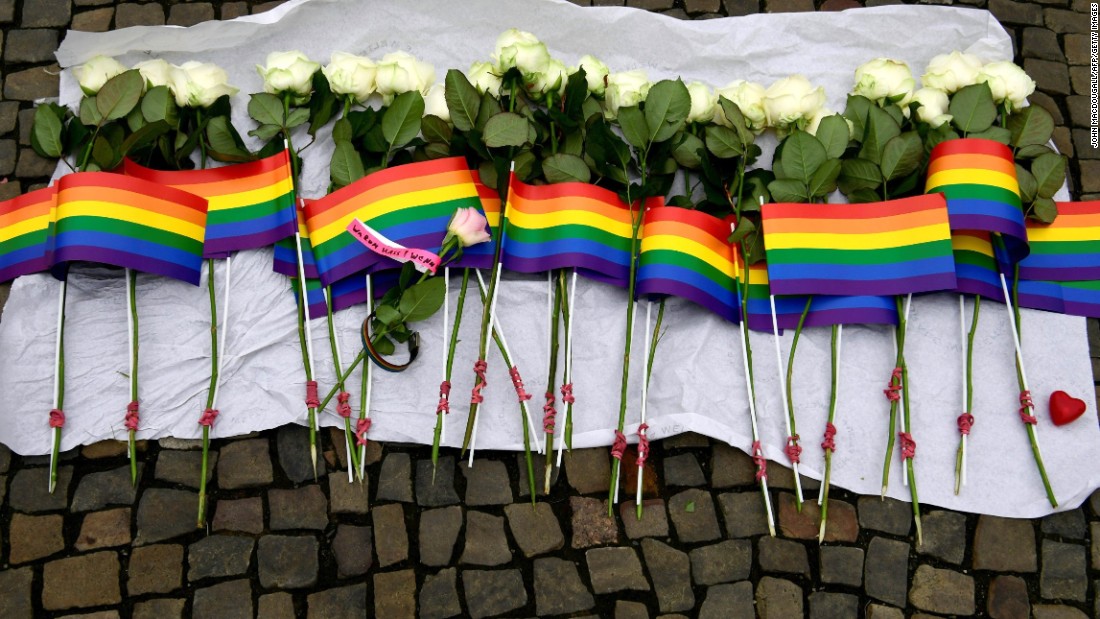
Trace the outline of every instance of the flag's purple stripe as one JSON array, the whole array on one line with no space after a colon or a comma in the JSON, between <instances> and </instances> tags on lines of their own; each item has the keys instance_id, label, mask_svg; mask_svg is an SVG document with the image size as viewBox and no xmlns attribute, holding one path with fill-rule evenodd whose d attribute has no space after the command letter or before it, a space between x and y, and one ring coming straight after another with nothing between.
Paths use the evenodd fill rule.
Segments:
<instances>
[{"instance_id":1,"label":"flag's purple stripe","mask_svg":"<svg viewBox=\"0 0 1100 619\"><path fill-rule=\"evenodd\" d=\"M852 308L839 308L835 309L811 310L804 323L804 327L828 326L844 324L897 324L897 312L878 307L854 307ZM796 329L799 316L793 316L793 325L788 319L786 326L781 322L781 328ZM814 304L816 304L819 297L815 297ZM790 314L784 317L790 319Z\"/></svg>"},{"instance_id":2,"label":"flag's purple stripe","mask_svg":"<svg viewBox=\"0 0 1100 619\"><path fill-rule=\"evenodd\" d=\"M196 260L193 269L176 263L152 258L144 255L122 251L82 245L57 247L54 254L53 273L58 279L62 279L68 262L75 261L84 261L95 262L127 268L178 279L198 286L200 279L201 260Z\"/></svg>"},{"instance_id":3,"label":"flag's purple stripe","mask_svg":"<svg viewBox=\"0 0 1100 619\"><path fill-rule=\"evenodd\" d=\"M204 257L222 257L234 251L253 249L269 245L294 235L294 221L273 221L268 228L260 229L252 226L252 231L241 234L238 226L220 226L216 228L208 228L204 245ZM220 232L237 232L237 234L225 235Z\"/></svg>"},{"instance_id":4,"label":"flag's purple stripe","mask_svg":"<svg viewBox=\"0 0 1100 619\"><path fill-rule=\"evenodd\" d=\"M853 295L873 295L877 296L948 290L956 288L956 279L953 267L951 273L936 273L907 277L896 277L890 280L876 281L848 281L832 279L820 279L802 278L782 280L774 279L770 281L771 293L786 295L814 294Z\"/></svg>"},{"instance_id":5,"label":"flag's purple stripe","mask_svg":"<svg viewBox=\"0 0 1100 619\"><path fill-rule=\"evenodd\" d=\"M662 278L653 278L645 281L645 291L639 287L638 294L643 295L659 294L672 295L689 300L713 312L719 316L734 323L738 320L738 312L736 307L726 304L697 288L679 281Z\"/></svg>"},{"instance_id":6,"label":"flag's purple stripe","mask_svg":"<svg viewBox=\"0 0 1100 619\"><path fill-rule=\"evenodd\" d=\"M594 273L599 273L613 280L624 279L629 276L629 269L623 269L619 264L588 253L577 253L571 252L539 257L509 257L503 265L509 270L524 273L536 273L561 268L570 268L574 267Z\"/></svg>"},{"instance_id":7,"label":"flag's purple stripe","mask_svg":"<svg viewBox=\"0 0 1100 619\"><path fill-rule=\"evenodd\" d=\"M0 268L0 282L4 282L26 274L47 270L50 265L49 259L43 255L45 248L41 245L21 249L7 254L3 257L5 265Z\"/></svg>"}]
</instances>

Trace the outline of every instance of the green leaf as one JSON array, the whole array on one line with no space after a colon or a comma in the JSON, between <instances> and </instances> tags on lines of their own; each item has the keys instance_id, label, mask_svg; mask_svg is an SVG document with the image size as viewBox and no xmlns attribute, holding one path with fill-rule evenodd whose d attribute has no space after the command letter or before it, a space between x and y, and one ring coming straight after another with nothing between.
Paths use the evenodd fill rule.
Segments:
<instances>
[{"instance_id":1,"label":"green leaf","mask_svg":"<svg viewBox=\"0 0 1100 619\"><path fill-rule=\"evenodd\" d=\"M309 120L309 112L308 108L292 108L287 117L286 128L289 129L303 125Z\"/></svg>"},{"instance_id":2,"label":"green leaf","mask_svg":"<svg viewBox=\"0 0 1100 619\"><path fill-rule=\"evenodd\" d=\"M578 156L558 153L545 158L542 163L543 173L549 183L574 182L588 183L591 178L591 172L583 159Z\"/></svg>"},{"instance_id":3,"label":"green leaf","mask_svg":"<svg viewBox=\"0 0 1100 619\"><path fill-rule=\"evenodd\" d=\"M768 183L768 189L774 202L782 202L805 203L809 201L810 197L809 190L807 184L799 180L793 179L780 179Z\"/></svg>"},{"instance_id":4,"label":"green leaf","mask_svg":"<svg viewBox=\"0 0 1100 619\"><path fill-rule=\"evenodd\" d=\"M332 138L334 142L351 142L353 138L353 128L351 122L346 118L340 118L334 123L332 131Z\"/></svg>"},{"instance_id":5,"label":"green leaf","mask_svg":"<svg viewBox=\"0 0 1100 619\"><path fill-rule=\"evenodd\" d=\"M964 87L952 96L949 105L949 112L953 118L952 122L958 129L966 134L980 132L989 128L996 119L997 110L988 84L983 82Z\"/></svg>"},{"instance_id":6,"label":"green leaf","mask_svg":"<svg viewBox=\"0 0 1100 619\"><path fill-rule=\"evenodd\" d=\"M429 142L435 142L450 143L453 133L450 125L442 119L433 115L427 115L422 120L422 126L421 128L424 139Z\"/></svg>"},{"instance_id":7,"label":"green leaf","mask_svg":"<svg viewBox=\"0 0 1100 619\"><path fill-rule=\"evenodd\" d=\"M883 152L881 164L882 176L888 181L897 179L908 175L915 171L920 165L924 152L920 137L915 131L910 131L893 138L886 143Z\"/></svg>"},{"instance_id":8,"label":"green leaf","mask_svg":"<svg viewBox=\"0 0 1100 619\"><path fill-rule=\"evenodd\" d=\"M1052 116L1043 108L1034 104L1013 113L1008 117L1007 124L1008 128L1011 133L1010 145L1016 148L1032 145L1046 145L1052 136L1055 125Z\"/></svg>"},{"instance_id":9,"label":"green leaf","mask_svg":"<svg viewBox=\"0 0 1100 619\"><path fill-rule=\"evenodd\" d=\"M840 115L835 114L821 119L815 136L825 147L827 156L832 159L840 159L847 147L850 140L848 122Z\"/></svg>"},{"instance_id":10,"label":"green leaf","mask_svg":"<svg viewBox=\"0 0 1100 619\"><path fill-rule=\"evenodd\" d=\"M1049 146L1045 145L1031 145L1020 148L1015 154L1016 160L1034 159L1044 154L1051 153L1055 153Z\"/></svg>"},{"instance_id":11,"label":"green leaf","mask_svg":"<svg viewBox=\"0 0 1100 619\"><path fill-rule=\"evenodd\" d=\"M308 117L310 121L308 132L310 136L315 136L317 131L331 120L337 103L337 97L332 92L327 78L322 71L316 71L312 77L312 93L308 106Z\"/></svg>"},{"instance_id":12,"label":"green leaf","mask_svg":"<svg viewBox=\"0 0 1100 619\"><path fill-rule=\"evenodd\" d=\"M380 305L375 308L375 316L382 324L392 328L401 324L402 320L402 314L396 309L389 305Z\"/></svg>"},{"instance_id":13,"label":"green leaf","mask_svg":"<svg viewBox=\"0 0 1100 619\"><path fill-rule=\"evenodd\" d=\"M900 125L886 112L876 106L871 106L868 111L867 122L864 140L858 156L876 164L880 164L886 143L901 133Z\"/></svg>"},{"instance_id":14,"label":"green leaf","mask_svg":"<svg viewBox=\"0 0 1100 619\"><path fill-rule=\"evenodd\" d=\"M1044 223L1053 223L1058 215L1057 207L1055 203L1051 198L1043 197L1038 197L1033 204L1030 216L1031 218Z\"/></svg>"},{"instance_id":15,"label":"green leaf","mask_svg":"<svg viewBox=\"0 0 1100 619\"><path fill-rule=\"evenodd\" d=\"M841 169L841 161L838 159L828 159L817 169L809 183L808 187L811 200L812 198L821 198L831 193L837 189L837 182Z\"/></svg>"},{"instance_id":16,"label":"green leaf","mask_svg":"<svg viewBox=\"0 0 1100 619\"><path fill-rule=\"evenodd\" d=\"M134 108L125 118L125 122L127 126L131 131L135 131L148 124L142 113L139 105Z\"/></svg>"},{"instance_id":17,"label":"green leaf","mask_svg":"<svg viewBox=\"0 0 1100 619\"><path fill-rule=\"evenodd\" d=\"M841 173L838 179L838 185L842 192L850 198L852 193L859 190L874 190L882 184L882 179L880 171L877 165L868 160L856 158L857 159L843 159L841 165Z\"/></svg>"},{"instance_id":18,"label":"green leaf","mask_svg":"<svg viewBox=\"0 0 1100 619\"><path fill-rule=\"evenodd\" d=\"M340 187L347 186L363 177L365 173L361 157L350 142L342 141L335 144L330 166L330 175L332 183Z\"/></svg>"},{"instance_id":19,"label":"green leaf","mask_svg":"<svg viewBox=\"0 0 1100 619\"><path fill-rule=\"evenodd\" d=\"M825 148L818 139L806 132L796 130L785 139L782 148L782 153L780 157L784 177L800 181L803 185L808 184L817 170L828 158Z\"/></svg>"},{"instance_id":20,"label":"green leaf","mask_svg":"<svg viewBox=\"0 0 1100 619\"><path fill-rule=\"evenodd\" d=\"M704 154L699 151L706 151L706 147L701 139L686 131L681 133L676 140L672 150L672 157L681 167L692 170L699 169L701 162L701 158Z\"/></svg>"},{"instance_id":21,"label":"green leaf","mask_svg":"<svg viewBox=\"0 0 1100 619\"><path fill-rule=\"evenodd\" d=\"M116 159L116 152L107 138L103 135L99 135L94 142L92 150L92 160L98 165L101 170L110 170L114 168Z\"/></svg>"},{"instance_id":22,"label":"green leaf","mask_svg":"<svg viewBox=\"0 0 1100 619\"><path fill-rule=\"evenodd\" d=\"M138 71L131 69L113 77L106 82L96 95L96 103L97 109L104 120L109 121L125 117L133 110L140 100L146 83Z\"/></svg>"},{"instance_id":23,"label":"green leaf","mask_svg":"<svg viewBox=\"0 0 1100 619\"><path fill-rule=\"evenodd\" d=\"M695 509L696 506L694 501L688 501L685 505L685 512L690 513L694 513Z\"/></svg>"},{"instance_id":24,"label":"green leaf","mask_svg":"<svg viewBox=\"0 0 1100 619\"><path fill-rule=\"evenodd\" d=\"M415 322L427 319L439 310L443 303L445 290L443 278L429 278L408 288L401 296L398 309L406 322Z\"/></svg>"},{"instance_id":25,"label":"green leaf","mask_svg":"<svg viewBox=\"0 0 1100 619\"><path fill-rule=\"evenodd\" d=\"M705 138L707 150L716 157L720 159L731 159L744 154L743 144L737 131L720 125L708 125L705 130Z\"/></svg>"},{"instance_id":26,"label":"green leaf","mask_svg":"<svg viewBox=\"0 0 1100 619\"><path fill-rule=\"evenodd\" d=\"M277 125L272 125L264 124L248 132L249 135L254 136L265 142L270 140L281 132L282 128Z\"/></svg>"},{"instance_id":27,"label":"green leaf","mask_svg":"<svg viewBox=\"0 0 1100 619\"><path fill-rule=\"evenodd\" d=\"M63 128L62 120L54 109L48 105L40 105L35 108L31 137L32 146L37 154L43 157L54 158L59 158L63 156L62 132Z\"/></svg>"},{"instance_id":28,"label":"green leaf","mask_svg":"<svg viewBox=\"0 0 1100 619\"><path fill-rule=\"evenodd\" d=\"M628 143L640 150L644 150L648 144L649 136L649 129L644 114L638 106L620 107L617 117L617 121Z\"/></svg>"},{"instance_id":29,"label":"green leaf","mask_svg":"<svg viewBox=\"0 0 1100 619\"><path fill-rule=\"evenodd\" d=\"M967 137L986 139L998 142L1002 144L1008 145L1011 139L1011 133L1008 129L994 125L981 132L972 133Z\"/></svg>"},{"instance_id":30,"label":"green leaf","mask_svg":"<svg viewBox=\"0 0 1100 619\"><path fill-rule=\"evenodd\" d=\"M94 127L99 126L103 119L102 114L99 112L95 96L85 97L81 100L79 108L79 116L81 123L87 126Z\"/></svg>"},{"instance_id":31,"label":"green leaf","mask_svg":"<svg viewBox=\"0 0 1100 619\"><path fill-rule=\"evenodd\" d=\"M1065 180L1066 159L1062 154L1048 153L1038 157L1032 162L1030 171L1034 175L1037 182L1037 195L1041 198L1052 198L1061 187Z\"/></svg>"},{"instance_id":32,"label":"green leaf","mask_svg":"<svg viewBox=\"0 0 1100 619\"><path fill-rule=\"evenodd\" d=\"M678 78L677 80L663 80L653 85L646 96L645 105L645 118L648 129L648 137L647 144L664 142L674 136L683 127L691 106L690 96L686 87Z\"/></svg>"},{"instance_id":33,"label":"green leaf","mask_svg":"<svg viewBox=\"0 0 1100 619\"><path fill-rule=\"evenodd\" d=\"M268 93L255 93L250 96L250 100L247 108L250 117L261 125L274 125L278 127L282 127L284 123L284 113L283 102L278 96Z\"/></svg>"},{"instance_id":34,"label":"green leaf","mask_svg":"<svg viewBox=\"0 0 1100 619\"><path fill-rule=\"evenodd\" d=\"M171 130L170 124L163 120L159 120L148 124L127 136L122 142L118 152L119 158L124 157L135 150L142 148L151 143L159 137Z\"/></svg>"},{"instance_id":35,"label":"green leaf","mask_svg":"<svg viewBox=\"0 0 1100 619\"><path fill-rule=\"evenodd\" d=\"M456 69L452 69L447 72L444 83L445 91L445 98L452 122L455 128L461 131L471 131L476 125L481 103L481 98L477 90L462 72Z\"/></svg>"},{"instance_id":36,"label":"green leaf","mask_svg":"<svg viewBox=\"0 0 1100 619\"><path fill-rule=\"evenodd\" d=\"M250 154L243 144L243 140L232 125L229 118L225 116L216 116L208 122L206 130L207 142L212 150L222 156L251 158Z\"/></svg>"},{"instance_id":37,"label":"green leaf","mask_svg":"<svg viewBox=\"0 0 1100 619\"><path fill-rule=\"evenodd\" d=\"M740 107L724 96L719 98L719 104L723 114L736 133L743 148L744 147L754 142L756 136L749 130Z\"/></svg>"},{"instance_id":38,"label":"green leaf","mask_svg":"<svg viewBox=\"0 0 1100 619\"><path fill-rule=\"evenodd\" d=\"M488 92L482 94L475 128L484 133L486 125L490 119L503 111L500 101Z\"/></svg>"},{"instance_id":39,"label":"green leaf","mask_svg":"<svg viewBox=\"0 0 1100 619\"><path fill-rule=\"evenodd\" d=\"M167 86L158 86L148 90L142 100L140 108L143 116L148 122L165 121L174 128L178 128L179 123L177 106L174 98Z\"/></svg>"},{"instance_id":40,"label":"green leaf","mask_svg":"<svg viewBox=\"0 0 1100 619\"><path fill-rule=\"evenodd\" d=\"M728 239L729 243L737 243L749 235L757 230L755 225L752 220L746 217L742 217L734 230L730 235Z\"/></svg>"},{"instance_id":41,"label":"green leaf","mask_svg":"<svg viewBox=\"0 0 1100 619\"><path fill-rule=\"evenodd\" d=\"M524 149L515 154L512 161L516 175L525 182L531 181L535 173L536 165L538 161L534 153L528 149Z\"/></svg>"},{"instance_id":42,"label":"green leaf","mask_svg":"<svg viewBox=\"0 0 1100 619\"><path fill-rule=\"evenodd\" d=\"M523 117L513 112L502 112L492 117L486 122L483 137L485 145L491 148L510 146L518 147L526 144L528 140L528 121Z\"/></svg>"},{"instance_id":43,"label":"green leaf","mask_svg":"<svg viewBox=\"0 0 1100 619\"><path fill-rule=\"evenodd\" d=\"M854 191L846 195L851 203L870 203L879 201L881 199L878 193L870 189L863 188Z\"/></svg>"},{"instance_id":44,"label":"green leaf","mask_svg":"<svg viewBox=\"0 0 1100 619\"><path fill-rule=\"evenodd\" d=\"M396 350L395 344L388 338L384 336L378 336L372 339L372 344L377 353L386 356L394 354Z\"/></svg>"},{"instance_id":45,"label":"green leaf","mask_svg":"<svg viewBox=\"0 0 1100 619\"><path fill-rule=\"evenodd\" d=\"M876 106L867 98L860 95L849 95L847 99L843 116L853 123L853 134L858 141L864 141L869 110Z\"/></svg>"},{"instance_id":46,"label":"green leaf","mask_svg":"<svg viewBox=\"0 0 1100 619\"><path fill-rule=\"evenodd\" d=\"M1038 183L1035 177L1026 169L1018 163L1015 165L1018 184L1020 189L1021 200L1023 204L1032 204L1037 196L1038 187Z\"/></svg>"}]
</instances>

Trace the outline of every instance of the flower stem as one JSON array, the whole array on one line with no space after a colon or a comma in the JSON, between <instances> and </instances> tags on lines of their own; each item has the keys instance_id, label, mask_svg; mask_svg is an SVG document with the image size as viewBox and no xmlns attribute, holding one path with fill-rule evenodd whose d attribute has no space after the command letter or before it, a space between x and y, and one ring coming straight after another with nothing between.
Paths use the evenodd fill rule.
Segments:
<instances>
[{"instance_id":1,"label":"flower stem","mask_svg":"<svg viewBox=\"0 0 1100 619\"><path fill-rule=\"evenodd\" d=\"M793 335L792 344L789 352L784 389L787 403L789 427L791 437L797 436L796 418L794 410L793 397L793 378L795 355L802 330L813 300L813 296L809 295ZM803 501L800 482L796 476L795 483L798 490L796 494L796 510L801 513ZM797 462L792 462L797 471Z\"/></svg>"},{"instance_id":2,"label":"flower stem","mask_svg":"<svg viewBox=\"0 0 1100 619\"><path fill-rule=\"evenodd\" d=\"M478 360L486 360L488 345L488 339L492 310L492 304L495 297L500 271L499 267L503 242L504 230L506 223L507 197L501 202L500 231L496 240L487 296L483 296L483 303L480 335L479 339ZM479 406L477 402L471 401L461 453L463 456L469 447ZM475 381L479 381L479 377L475 376Z\"/></svg>"},{"instance_id":3,"label":"flower stem","mask_svg":"<svg viewBox=\"0 0 1100 619\"><path fill-rule=\"evenodd\" d=\"M138 401L138 360L139 346L138 335L139 331L136 301L136 271L127 268L126 272L128 293L128 301L131 324L130 338L131 342L131 352L130 401ZM138 474L137 467L136 440L136 430L131 429L128 433L128 448L130 459L130 469L132 485L136 487Z\"/></svg>"},{"instance_id":4,"label":"flower stem","mask_svg":"<svg viewBox=\"0 0 1100 619\"><path fill-rule=\"evenodd\" d=\"M56 344L56 364L55 376L56 386L54 395L55 409L64 410L65 380L64 332L65 320L65 310L67 295L67 279L61 281L60 285L57 339ZM50 475L48 489L51 494L56 487L58 475L58 466L62 428L55 427L53 434Z\"/></svg>"},{"instance_id":5,"label":"flower stem","mask_svg":"<svg viewBox=\"0 0 1100 619\"><path fill-rule=\"evenodd\" d=\"M553 301L549 334L549 357L546 393L550 398L554 397L557 373L557 361L559 345L559 320L562 310L563 299L565 295L564 286L563 271L559 270L554 285ZM545 443L546 447L544 481L544 493L549 494L554 463L553 454L553 440L555 427L551 426L545 433Z\"/></svg>"},{"instance_id":6,"label":"flower stem","mask_svg":"<svg viewBox=\"0 0 1100 619\"><path fill-rule=\"evenodd\" d=\"M334 323L332 307L332 291L331 286L325 286L327 328L332 358L337 379L335 386L342 393L345 389L345 382L339 378L343 373ZM348 447L348 454L351 465L357 474L359 468L358 450L354 448L355 444L354 432L350 422L350 417L344 417L344 424L345 436Z\"/></svg>"},{"instance_id":7,"label":"flower stem","mask_svg":"<svg viewBox=\"0 0 1100 619\"><path fill-rule=\"evenodd\" d=\"M884 499L889 484L890 468L895 440L898 407L900 400L892 399L890 406L890 414L887 446L884 458L881 491L880 497ZM901 296L895 298L897 308L899 324L895 329L896 354L895 359L895 368L902 368L906 326L902 305ZM890 383L891 387L900 385L904 390L904 383L901 378L896 379L892 377Z\"/></svg>"},{"instance_id":8,"label":"flower stem","mask_svg":"<svg viewBox=\"0 0 1100 619\"><path fill-rule=\"evenodd\" d=\"M563 377L566 382L571 382L572 352L572 324L570 318L572 309L570 303L572 293L568 294L564 293L566 287L564 271L561 271L561 285L563 290L562 303L562 319L565 330L564 337L566 344L566 371ZM565 418L563 439L566 450L572 451L572 441L573 421L572 416L573 402L564 402L564 410ZM575 292L576 269L573 270L573 291Z\"/></svg>"},{"instance_id":9,"label":"flower stem","mask_svg":"<svg viewBox=\"0 0 1100 619\"><path fill-rule=\"evenodd\" d=\"M973 363L974 341L979 319L981 295L974 295L974 307L971 324L967 336L965 399L965 408L963 412L972 414L973 394ZM961 434L956 456L955 485L955 495L959 494L961 489L966 436Z\"/></svg>"},{"instance_id":10,"label":"flower stem","mask_svg":"<svg viewBox=\"0 0 1100 619\"><path fill-rule=\"evenodd\" d=\"M646 389L648 395L648 385L652 374L657 346L660 340L661 332L666 305L666 298L662 298L660 302L656 320L651 333L651 343L646 365L645 379ZM643 503L641 499L641 489L644 470L640 465L638 473L639 477L638 492L636 499L636 519L641 520L643 516ZM646 406L643 402L643 412ZM642 419L643 424L646 419Z\"/></svg>"},{"instance_id":11,"label":"flower stem","mask_svg":"<svg viewBox=\"0 0 1100 619\"><path fill-rule=\"evenodd\" d=\"M903 414L904 422L903 426L906 432L911 432L910 387L908 381L908 371L907 364L904 358L903 347L907 320L906 315L902 310L901 296L897 296L896 301L899 314L899 319L902 338L899 350L900 366L902 370L901 384L902 388ZM922 528L920 514L920 507L915 476L914 458L905 458L906 471L911 498L911 503L918 546L922 545ZM907 303L911 303L911 296Z\"/></svg>"},{"instance_id":12,"label":"flower stem","mask_svg":"<svg viewBox=\"0 0 1100 619\"><path fill-rule=\"evenodd\" d=\"M207 284L211 315L211 373L206 404L206 409L213 408L219 372L218 324L216 294L214 278L214 259L207 259L208 269ZM209 445L209 426L203 424L202 435L202 456L197 519L197 528L203 528L205 524L206 491Z\"/></svg>"},{"instance_id":13,"label":"flower stem","mask_svg":"<svg viewBox=\"0 0 1100 619\"><path fill-rule=\"evenodd\" d=\"M838 349L839 331L839 325L832 325L830 346L831 352L831 380L830 399L827 424L833 424L835 420L837 397L837 390L839 374L839 353ZM825 468L820 493L821 498L820 517L820 525L818 538L819 544L823 542L826 527L831 473L831 461L833 453L833 449L824 449Z\"/></svg>"},{"instance_id":14,"label":"flower stem","mask_svg":"<svg viewBox=\"0 0 1100 619\"><path fill-rule=\"evenodd\" d=\"M461 287L456 304L455 316L452 327L448 349L445 373L445 380L450 382L461 322L470 274L470 268L464 268ZM441 434L444 420L444 413L437 413L437 417L434 432L431 460L433 468L433 480L438 461Z\"/></svg>"}]
</instances>

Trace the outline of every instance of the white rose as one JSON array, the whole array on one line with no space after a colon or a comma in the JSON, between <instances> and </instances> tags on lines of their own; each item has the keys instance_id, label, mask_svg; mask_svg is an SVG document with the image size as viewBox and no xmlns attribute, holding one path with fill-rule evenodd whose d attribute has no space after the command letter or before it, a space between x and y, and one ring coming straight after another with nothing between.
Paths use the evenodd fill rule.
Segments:
<instances>
[{"instance_id":1,"label":"white rose","mask_svg":"<svg viewBox=\"0 0 1100 619\"><path fill-rule=\"evenodd\" d=\"M978 57L956 51L949 54L937 55L930 60L921 79L922 86L939 89L950 95L964 87L977 83L978 74L982 67L982 62Z\"/></svg>"},{"instance_id":2,"label":"white rose","mask_svg":"<svg viewBox=\"0 0 1100 619\"><path fill-rule=\"evenodd\" d=\"M808 120L814 116L825 103L824 87L814 87L803 75L794 75L777 81L765 90L764 109L768 125L778 129L784 129L801 120Z\"/></svg>"},{"instance_id":3,"label":"white rose","mask_svg":"<svg viewBox=\"0 0 1100 619\"><path fill-rule=\"evenodd\" d=\"M95 95L108 80L126 71L126 67L110 57L97 55L82 65L73 68L73 73L85 95Z\"/></svg>"},{"instance_id":4,"label":"white rose","mask_svg":"<svg viewBox=\"0 0 1100 619\"><path fill-rule=\"evenodd\" d=\"M861 95L873 101L879 102L888 101L904 107L908 103L915 85L915 81L907 64L903 62L885 58L877 58L866 63L857 68L855 72L855 86L851 94Z\"/></svg>"},{"instance_id":5,"label":"white rose","mask_svg":"<svg viewBox=\"0 0 1100 619\"><path fill-rule=\"evenodd\" d=\"M939 89L924 87L914 92L913 101L918 103L917 115L919 119L935 128L952 119L952 115L948 114L949 100L947 93Z\"/></svg>"},{"instance_id":6,"label":"white rose","mask_svg":"<svg viewBox=\"0 0 1100 619\"><path fill-rule=\"evenodd\" d=\"M1010 111L1022 107L1026 100L1036 89L1036 84L1020 67L1009 61L990 62L983 66L977 77L978 84L984 82L988 84L995 100L998 104L1003 102L1007 104Z\"/></svg>"},{"instance_id":7,"label":"white rose","mask_svg":"<svg viewBox=\"0 0 1100 619\"><path fill-rule=\"evenodd\" d=\"M395 95L407 92L418 91L424 96L435 81L435 71L433 66L420 60L405 52L399 51L387 54L380 60L377 66L376 80L377 92L382 95L385 103L390 103Z\"/></svg>"},{"instance_id":8,"label":"white rose","mask_svg":"<svg viewBox=\"0 0 1100 619\"><path fill-rule=\"evenodd\" d=\"M551 60L550 55L545 45L541 42L533 34L513 28L505 31L498 37L492 57L496 63L496 67L501 75L511 68L517 68L526 77L544 72Z\"/></svg>"},{"instance_id":9,"label":"white rose","mask_svg":"<svg viewBox=\"0 0 1100 619\"><path fill-rule=\"evenodd\" d=\"M580 59L578 68L584 68L589 92L594 95L599 96L603 96L607 85L606 80L609 73L609 68L602 62L593 56L589 55L585 55Z\"/></svg>"},{"instance_id":10,"label":"white rose","mask_svg":"<svg viewBox=\"0 0 1100 619\"><path fill-rule=\"evenodd\" d=\"M450 115L445 96L444 84L434 84L428 91L424 98L425 106L424 115L434 115L450 123Z\"/></svg>"},{"instance_id":11,"label":"white rose","mask_svg":"<svg viewBox=\"0 0 1100 619\"><path fill-rule=\"evenodd\" d=\"M552 58L545 70L535 75L534 81L528 85L530 91L536 95L545 96L551 94L561 95L564 91L568 78L568 70L564 64L560 61Z\"/></svg>"},{"instance_id":12,"label":"white rose","mask_svg":"<svg viewBox=\"0 0 1100 619\"><path fill-rule=\"evenodd\" d=\"M767 125L767 120L764 106L765 88L760 84L743 80L735 80L717 91L717 96L724 97L738 106L746 122L747 128L757 133L763 132ZM716 115L716 121L726 126L731 126L719 105Z\"/></svg>"},{"instance_id":13,"label":"white rose","mask_svg":"<svg viewBox=\"0 0 1100 619\"><path fill-rule=\"evenodd\" d=\"M286 52L273 52L268 55L266 61L266 66L256 65L257 72L264 79L264 91L272 94L291 93L294 98L294 103L300 105L308 101L312 91L312 77L315 72L320 69L320 64L309 60L301 51L290 51Z\"/></svg>"},{"instance_id":14,"label":"white rose","mask_svg":"<svg viewBox=\"0 0 1100 619\"><path fill-rule=\"evenodd\" d=\"M224 95L232 96L237 93L238 89L229 85L227 72L214 64L189 61L180 66L172 66L170 72L170 87L175 97L177 105L182 107L203 108L209 107L220 97Z\"/></svg>"},{"instance_id":15,"label":"white rose","mask_svg":"<svg viewBox=\"0 0 1100 619\"><path fill-rule=\"evenodd\" d=\"M811 117L806 121L805 131L810 134L816 136L821 120L829 116L833 116L837 113L826 108L822 107Z\"/></svg>"},{"instance_id":16,"label":"white rose","mask_svg":"<svg viewBox=\"0 0 1100 619\"><path fill-rule=\"evenodd\" d=\"M342 52L333 52L329 64L321 69L329 83L332 92L339 95L351 95L361 104L365 103L375 89L376 64L368 58Z\"/></svg>"},{"instance_id":17,"label":"white rose","mask_svg":"<svg viewBox=\"0 0 1100 619\"><path fill-rule=\"evenodd\" d=\"M696 81L686 85L690 97L691 105L686 121L691 122L709 122L713 120L715 116L715 110L717 102L717 96L706 84Z\"/></svg>"},{"instance_id":18,"label":"white rose","mask_svg":"<svg viewBox=\"0 0 1100 619\"><path fill-rule=\"evenodd\" d=\"M498 95L502 84L501 76L497 71L493 64L483 61L473 62L466 76L479 92L483 94L487 92L493 95Z\"/></svg>"},{"instance_id":19,"label":"white rose","mask_svg":"<svg viewBox=\"0 0 1100 619\"><path fill-rule=\"evenodd\" d=\"M622 72L609 74L607 78L607 86L605 92L604 106L605 116L609 119L617 118L619 108L637 105L644 100L647 95L651 85L646 74L640 70Z\"/></svg>"},{"instance_id":20,"label":"white rose","mask_svg":"<svg viewBox=\"0 0 1100 619\"><path fill-rule=\"evenodd\" d=\"M140 62L132 67L140 72L146 83L148 89L159 86L166 86L170 84L170 79L171 65L161 58Z\"/></svg>"}]
</instances>

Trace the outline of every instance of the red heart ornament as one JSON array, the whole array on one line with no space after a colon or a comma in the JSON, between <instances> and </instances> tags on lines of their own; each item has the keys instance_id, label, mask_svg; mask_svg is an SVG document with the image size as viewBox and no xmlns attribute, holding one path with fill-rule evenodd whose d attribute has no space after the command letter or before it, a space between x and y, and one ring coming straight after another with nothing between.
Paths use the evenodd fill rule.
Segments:
<instances>
[{"instance_id":1,"label":"red heart ornament","mask_svg":"<svg viewBox=\"0 0 1100 619\"><path fill-rule=\"evenodd\" d=\"M1068 424L1080 417L1086 411L1086 405L1084 401L1073 397L1063 391L1059 390L1051 393L1049 404L1050 416L1052 421L1056 426L1060 426Z\"/></svg>"}]
</instances>

